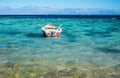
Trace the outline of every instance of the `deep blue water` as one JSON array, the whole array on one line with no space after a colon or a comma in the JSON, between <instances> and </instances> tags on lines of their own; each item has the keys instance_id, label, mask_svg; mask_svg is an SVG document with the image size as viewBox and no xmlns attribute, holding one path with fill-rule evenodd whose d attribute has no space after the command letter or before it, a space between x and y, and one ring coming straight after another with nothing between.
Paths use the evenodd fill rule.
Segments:
<instances>
[{"instance_id":1,"label":"deep blue water","mask_svg":"<svg viewBox=\"0 0 120 78\"><path fill-rule=\"evenodd\" d=\"M69 19L74 18L92 18L90 19L97 18L107 18L105 19L110 18L116 18L120 19L120 15L0 15L0 17L14 18L71 18Z\"/></svg>"},{"instance_id":2,"label":"deep blue water","mask_svg":"<svg viewBox=\"0 0 120 78\"><path fill-rule=\"evenodd\" d=\"M83 16L78 15L72 16L74 15L5 15L1 15L0 18L0 77L2 78L3 77L8 78L6 77L24 78L28 77L29 78L41 77L45 78L49 77L52 78L55 76L54 78L61 77L66 77L77 78L81 77L86 78L119 78L120 66L120 16L118 15L110 15L112 16L104 15L91 15L93 16L86 15L88 16L81 15ZM43 26L49 23L58 26L63 23L62 27L63 31L60 36L61 37L44 37L42 32L41 31L39 26Z\"/></svg>"}]
</instances>

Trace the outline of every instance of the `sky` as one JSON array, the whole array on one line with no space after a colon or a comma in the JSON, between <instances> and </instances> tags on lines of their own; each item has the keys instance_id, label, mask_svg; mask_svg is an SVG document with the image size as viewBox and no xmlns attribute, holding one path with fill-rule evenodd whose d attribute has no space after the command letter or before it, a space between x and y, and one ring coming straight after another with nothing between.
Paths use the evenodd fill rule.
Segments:
<instances>
[{"instance_id":1,"label":"sky","mask_svg":"<svg viewBox=\"0 0 120 78\"><path fill-rule=\"evenodd\" d=\"M6 7L17 8L27 6L36 6L45 7L60 8L107 8L120 9L120 0L0 0L0 7Z\"/></svg>"}]
</instances>

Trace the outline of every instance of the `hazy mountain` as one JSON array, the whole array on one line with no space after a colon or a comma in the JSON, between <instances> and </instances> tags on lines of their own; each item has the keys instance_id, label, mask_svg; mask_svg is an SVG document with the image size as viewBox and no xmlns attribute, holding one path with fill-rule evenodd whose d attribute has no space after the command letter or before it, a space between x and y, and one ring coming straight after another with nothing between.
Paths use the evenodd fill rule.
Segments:
<instances>
[{"instance_id":1,"label":"hazy mountain","mask_svg":"<svg viewBox=\"0 0 120 78\"><path fill-rule=\"evenodd\" d=\"M87 15L93 15L91 14L96 15L100 14L99 15L107 14L112 15L116 15L120 14L120 9L114 10L116 9L108 9L96 8L97 9L89 8L85 9L79 8L67 8L59 10L56 14L75 14L80 15L78 14L82 15L86 14Z\"/></svg>"},{"instance_id":2,"label":"hazy mountain","mask_svg":"<svg viewBox=\"0 0 120 78\"><path fill-rule=\"evenodd\" d=\"M25 6L27 7L16 8L4 7L0 7L0 15L5 15L10 14L14 15L12 14L67 14L72 15L70 14L75 15L86 15L84 14L91 15L96 15L97 14L102 15L106 14L113 15L120 15L120 9L110 9L96 8L97 9L91 8L84 9L80 8L64 8L62 9L58 8L44 7L30 6Z\"/></svg>"}]
</instances>

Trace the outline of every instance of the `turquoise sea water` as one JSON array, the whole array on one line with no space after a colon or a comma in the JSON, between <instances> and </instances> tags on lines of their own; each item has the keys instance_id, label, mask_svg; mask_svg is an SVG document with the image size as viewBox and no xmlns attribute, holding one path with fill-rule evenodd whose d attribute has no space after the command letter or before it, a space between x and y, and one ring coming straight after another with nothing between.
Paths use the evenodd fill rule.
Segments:
<instances>
[{"instance_id":1,"label":"turquoise sea water","mask_svg":"<svg viewBox=\"0 0 120 78\"><path fill-rule=\"evenodd\" d=\"M119 78L120 76L120 19L114 18L82 18L31 18L27 17L23 18L14 18L0 17L0 78L54 78ZM57 26L61 24L63 24L62 28L63 30L60 37L44 37L43 34L40 29L39 25L43 26L50 23Z\"/></svg>"}]
</instances>

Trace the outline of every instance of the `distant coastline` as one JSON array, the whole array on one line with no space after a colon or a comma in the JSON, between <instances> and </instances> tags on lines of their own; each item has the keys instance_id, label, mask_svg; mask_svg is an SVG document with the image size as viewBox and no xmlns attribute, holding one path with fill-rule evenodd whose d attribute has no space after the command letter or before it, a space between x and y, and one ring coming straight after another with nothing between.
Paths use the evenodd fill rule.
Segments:
<instances>
[{"instance_id":1,"label":"distant coastline","mask_svg":"<svg viewBox=\"0 0 120 78\"><path fill-rule=\"evenodd\" d=\"M34 6L26 6L15 8L11 7L7 7L3 6L4 7L0 7L0 15L5 15L3 14L7 15L11 14L9 15L15 15L13 14L18 15L16 14L21 15L120 15L120 8L61 8L53 7L55 8L50 7L46 7Z\"/></svg>"}]
</instances>

